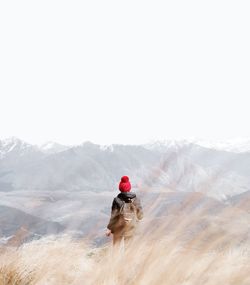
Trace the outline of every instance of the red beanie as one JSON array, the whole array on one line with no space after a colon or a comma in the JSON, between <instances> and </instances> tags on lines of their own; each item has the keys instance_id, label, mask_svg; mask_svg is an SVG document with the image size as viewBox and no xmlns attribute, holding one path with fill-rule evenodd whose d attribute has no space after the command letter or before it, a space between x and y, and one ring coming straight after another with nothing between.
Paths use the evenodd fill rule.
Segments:
<instances>
[{"instance_id":1,"label":"red beanie","mask_svg":"<svg viewBox=\"0 0 250 285\"><path fill-rule=\"evenodd\" d=\"M120 183L119 184L119 190L122 192L129 192L131 189L131 185L129 179L129 177L127 176L123 176L121 179Z\"/></svg>"}]
</instances>

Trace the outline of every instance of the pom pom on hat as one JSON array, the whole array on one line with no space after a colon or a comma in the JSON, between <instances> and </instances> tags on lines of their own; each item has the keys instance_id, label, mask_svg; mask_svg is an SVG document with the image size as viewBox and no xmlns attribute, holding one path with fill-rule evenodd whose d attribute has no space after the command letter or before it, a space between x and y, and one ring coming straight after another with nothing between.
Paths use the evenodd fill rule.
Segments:
<instances>
[{"instance_id":1,"label":"pom pom on hat","mask_svg":"<svg viewBox=\"0 0 250 285\"><path fill-rule=\"evenodd\" d=\"M129 192L131 189L131 185L129 179L129 177L127 176L123 176L121 179L120 183L119 184L119 190L122 192Z\"/></svg>"}]
</instances>

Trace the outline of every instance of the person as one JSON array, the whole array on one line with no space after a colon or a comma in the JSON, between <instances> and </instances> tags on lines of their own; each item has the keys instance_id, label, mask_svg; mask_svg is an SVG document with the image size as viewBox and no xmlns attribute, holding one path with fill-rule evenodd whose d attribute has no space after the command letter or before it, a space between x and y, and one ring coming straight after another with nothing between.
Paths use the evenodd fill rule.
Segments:
<instances>
[{"instance_id":1,"label":"person","mask_svg":"<svg viewBox=\"0 0 250 285\"><path fill-rule=\"evenodd\" d=\"M128 176L123 176L119 184L119 188L120 192L113 200L111 211L111 216L109 222L107 226L106 236L113 234L113 245L120 244L123 238L126 244L134 235L137 228L138 222L140 220L143 218L143 212L140 200L134 192L130 192L131 188L131 184Z\"/></svg>"}]
</instances>

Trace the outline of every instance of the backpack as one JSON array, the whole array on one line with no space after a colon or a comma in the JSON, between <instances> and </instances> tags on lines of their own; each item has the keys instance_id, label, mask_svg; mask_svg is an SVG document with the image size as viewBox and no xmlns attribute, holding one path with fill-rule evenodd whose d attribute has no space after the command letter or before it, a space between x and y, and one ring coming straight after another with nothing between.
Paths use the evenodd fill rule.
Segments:
<instances>
[{"instance_id":1,"label":"backpack","mask_svg":"<svg viewBox=\"0 0 250 285\"><path fill-rule=\"evenodd\" d=\"M120 217L120 221L122 225L126 228L128 227L131 228L135 227L136 221L137 223L136 207L133 202L134 202L134 199L131 199L130 201L126 203L124 200L121 206L119 211Z\"/></svg>"}]
</instances>

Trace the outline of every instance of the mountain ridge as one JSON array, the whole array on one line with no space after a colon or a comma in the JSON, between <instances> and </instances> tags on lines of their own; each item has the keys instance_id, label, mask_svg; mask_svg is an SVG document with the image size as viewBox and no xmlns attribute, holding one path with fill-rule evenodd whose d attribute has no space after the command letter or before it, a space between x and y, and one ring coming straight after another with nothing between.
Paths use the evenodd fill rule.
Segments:
<instances>
[{"instance_id":1,"label":"mountain ridge","mask_svg":"<svg viewBox=\"0 0 250 285\"><path fill-rule=\"evenodd\" d=\"M86 144L91 144L99 147L102 149L111 149L115 146L121 145L125 145L142 146L148 149L158 149L158 150L166 148L178 148L182 147L186 145L193 144L210 149L223 151L236 152L234 153L250 152L250 138L240 138L222 141L218 140L190 139L173 139L159 140L151 141L147 143L135 144L121 144L117 143L105 144L100 144L89 141L85 141L81 143L75 144L65 144L59 143L55 141L48 141L40 144L36 144L30 143L17 137L13 136L4 139L0 139L0 155L1 153L1 144L3 145L12 144L10 145L21 143L24 145L36 148L44 152L50 152L48 153L58 152Z\"/></svg>"},{"instance_id":2,"label":"mountain ridge","mask_svg":"<svg viewBox=\"0 0 250 285\"><path fill-rule=\"evenodd\" d=\"M249 190L250 176L250 153L239 153L210 149L187 141L165 144L160 142L149 145L126 145L116 144L104 147L90 142L86 142L76 146L72 146L61 151L46 151L17 139L9 140L9 145L0 140L0 148L7 150L6 154L0 157L0 191L27 190L71 190L106 191L115 187L121 176L125 173L130 176L135 186L146 187L165 187L179 191L189 191L203 192L213 197L224 200L233 195L239 194Z\"/></svg>"}]
</instances>

